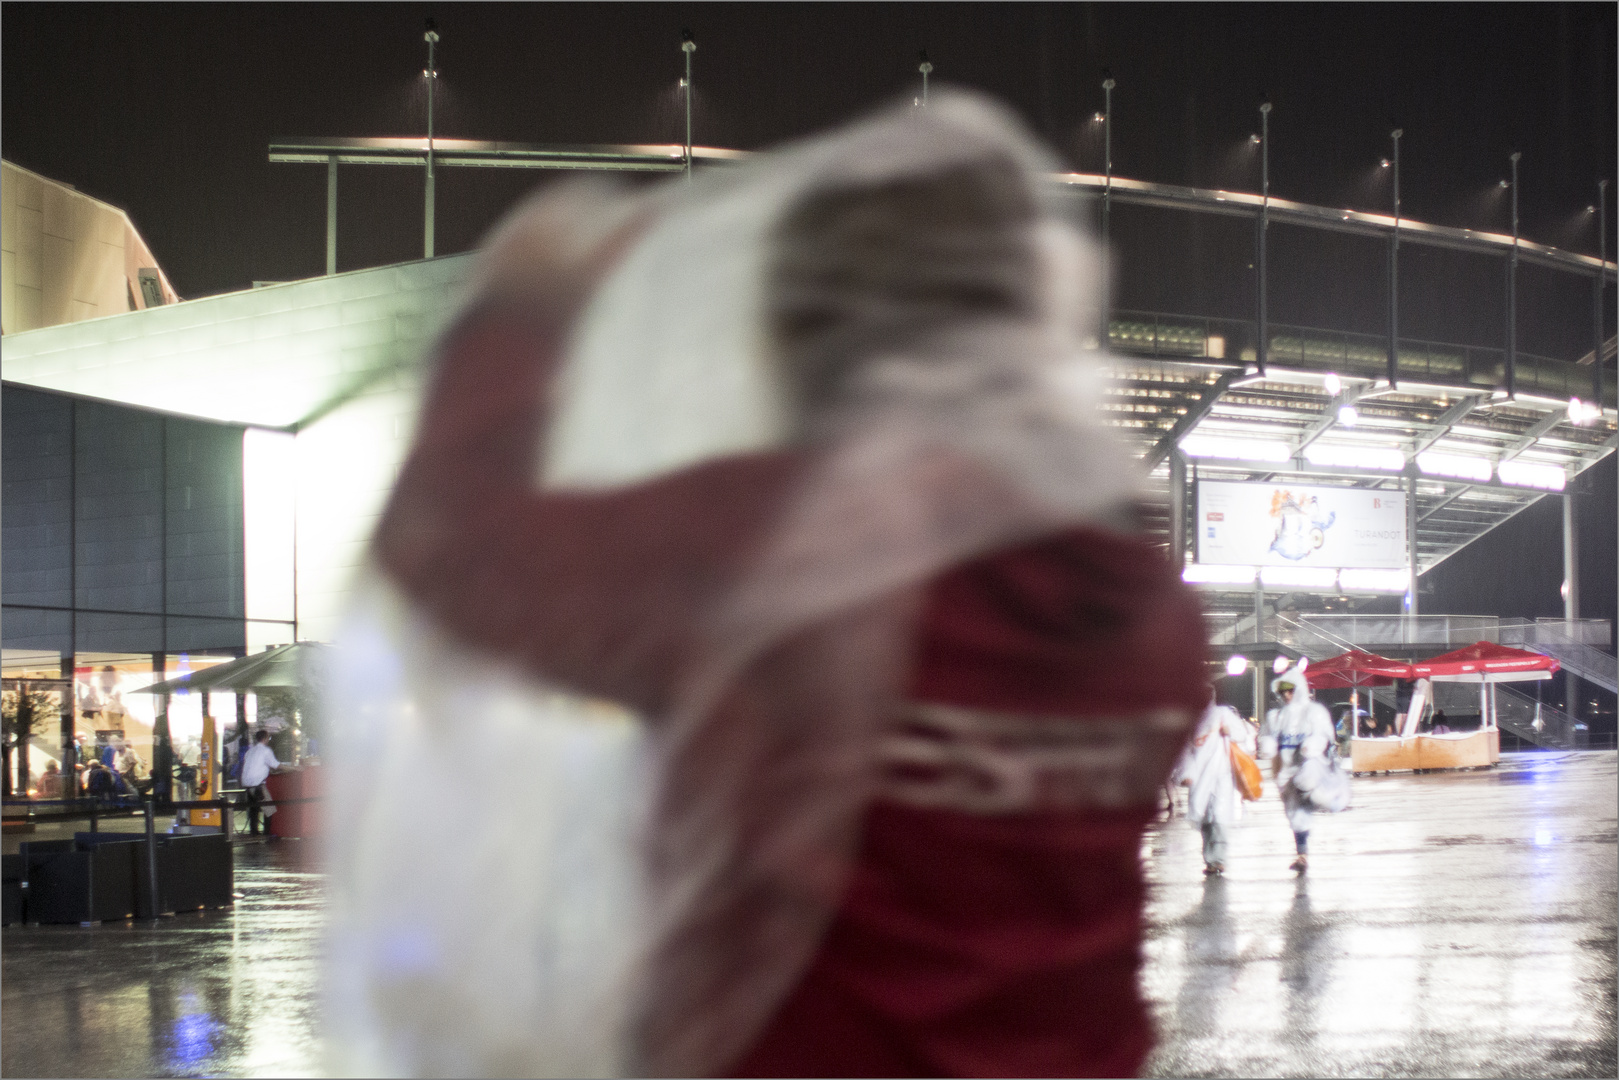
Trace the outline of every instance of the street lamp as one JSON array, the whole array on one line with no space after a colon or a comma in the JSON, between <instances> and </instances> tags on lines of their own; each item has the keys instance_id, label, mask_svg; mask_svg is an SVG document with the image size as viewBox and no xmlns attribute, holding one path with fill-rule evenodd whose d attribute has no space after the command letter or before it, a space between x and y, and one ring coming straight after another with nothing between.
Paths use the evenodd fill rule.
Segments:
<instances>
[{"instance_id":1,"label":"street lamp","mask_svg":"<svg viewBox=\"0 0 1619 1080\"><path fill-rule=\"evenodd\" d=\"M1102 85L1105 97L1105 106L1103 115L1105 180L1102 213L1102 246L1104 259L1109 258L1108 247L1110 236L1111 189L1113 166L1111 155L1111 94L1117 83L1104 68ZM1104 273L1101 297L1099 347L1106 349L1110 340L1110 316L1109 275Z\"/></svg>"},{"instance_id":2,"label":"street lamp","mask_svg":"<svg viewBox=\"0 0 1619 1080\"><path fill-rule=\"evenodd\" d=\"M1266 342L1267 334L1266 260L1268 241L1268 159L1269 155L1268 120L1272 107L1268 100L1263 100L1259 106L1261 121L1260 145L1262 177L1261 176L1262 198L1256 233L1256 360L1257 373L1262 376L1266 373L1267 353Z\"/></svg>"},{"instance_id":3,"label":"street lamp","mask_svg":"<svg viewBox=\"0 0 1619 1080\"><path fill-rule=\"evenodd\" d=\"M1389 387L1396 387L1398 378L1398 267L1399 232L1401 213L1399 180L1399 149L1403 129L1397 128L1391 132L1393 147L1392 159L1384 159L1383 165L1392 167L1392 192L1393 230L1391 234L1389 270L1389 348L1387 374Z\"/></svg>"},{"instance_id":4,"label":"street lamp","mask_svg":"<svg viewBox=\"0 0 1619 1080\"><path fill-rule=\"evenodd\" d=\"M690 182L692 174L692 55L697 48L690 29L683 29L681 48L684 55L685 67L685 75L681 83L684 94L685 126L684 159L685 178Z\"/></svg>"},{"instance_id":5,"label":"street lamp","mask_svg":"<svg viewBox=\"0 0 1619 1080\"><path fill-rule=\"evenodd\" d=\"M434 109L436 81L438 76L435 64L435 47L440 39L433 19L428 18L424 38L428 48L428 61L423 73L427 81L428 98L426 178L424 222L424 258L434 257L435 209Z\"/></svg>"},{"instance_id":6,"label":"street lamp","mask_svg":"<svg viewBox=\"0 0 1619 1080\"><path fill-rule=\"evenodd\" d=\"M920 50L919 55L919 63L918 70L922 76L922 94L920 104L925 107L928 103L928 86L929 76L933 68L925 50Z\"/></svg>"},{"instance_id":7,"label":"street lamp","mask_svg":"<svg viewBox=\"0 0 1619 1080\"><path fill-rule=\"evenodd\" d=\"M1596 206L1599 242L1599 264L1594 282L1593 331L1593 378L1592 401L1600 420L1603 399L1602 359L1604 320L1603 304L1606 272L1606 194L1608 179L1598 181L1599 195Z\"/></svg>"},{"instance_id":8,"label":"street lamp","mask_svg":"<svg viewBox=\"0 0 1619 1080\"><path fill-rule=\"evenodd\" d=\"M1516 277L1520 234L1518 204L1518 169L1521 153L1515 151L1510 155L1511 171L1511 206L1512 246L1508 259L1505 385L1506 396L1509 400L1515 397L1516 323Z\"/></svg>"}]
</instances>

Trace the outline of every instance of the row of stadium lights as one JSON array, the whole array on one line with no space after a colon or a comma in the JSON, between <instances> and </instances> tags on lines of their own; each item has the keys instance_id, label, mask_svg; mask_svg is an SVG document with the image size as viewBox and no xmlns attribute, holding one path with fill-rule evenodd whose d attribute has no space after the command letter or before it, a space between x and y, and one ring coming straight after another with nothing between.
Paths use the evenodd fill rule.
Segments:
<instances>
[{"instance_id":1,"label":"row of stadium lights","mask_svg":"<svg viewBox=\"0 0 1619 1080\"><path fill-rule=\"evenodd\" d=\"M1410 585L1410 574L1407 568L1393 569L1234 565L1191 563L1182 572L1183 581L1194 584L1229 586L1234 589L1252 587L1256 582L1268 589L1302 589L1341 593L1403 593Z\"/></svg>"},{"instance_id":2,"label":"row of stadium lights","mask_svg":"<svg viewBox=\"0 0 1619 1080\"><path fill-rule=\"evenodd\" d=\"M1511 460L1496 462L1480 456L1427 451L1416 455L1416 466L1423 475L1485 483L1494 475L1502 484L1552 491L1564 490L1568 476L1561 466ZM1251 462L1284 463L1293 457L1296 451L1290 443L1274 440L1193 434L1180 442L1180 450L1189 457ZM1403 471L1409 461L1403 451L1393 447L1368 447L1313 443L1303 451L1303 458L1312 465L1364 469L1397 473Z\"/></svg>"}]
</instances>

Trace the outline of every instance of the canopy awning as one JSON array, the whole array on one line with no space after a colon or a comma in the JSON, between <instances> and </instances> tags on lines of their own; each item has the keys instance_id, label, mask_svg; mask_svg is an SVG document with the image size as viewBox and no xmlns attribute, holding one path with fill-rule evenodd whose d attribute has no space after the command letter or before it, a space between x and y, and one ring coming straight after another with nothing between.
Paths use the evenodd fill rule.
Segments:
<instances>
[{"instance_id":1,"label":"canopy awning","mask_svg":"<svg viewBox=\"0 0 1619 1080\"><path fill-rule=\"evenodd\" d=\"M1412 677L1448 682L1496 682L1527 681L1547 679L1561 667L1559 661L1543 654L1482 641L1436 657L1411 664Z\"/></svg>"},{"instance_id":2,"label":"canopy awning","mask_svg":"<svg viewBox=\"0 0 1619 1080\"><path fill-rule=\"evenodd\" d=\"M1412 679L1412 665L1356 649L1310 665L1306 669L1306 675L1311 689L1333 689L1391 685L1396 679Z\"/></svg>"},{"instance_id":3,"label":"canopy awning","mask_svg":"<svg viewBox=\"0 0 1619 1080\"><path fill-rule=\"evenodd\" d=\"M327 646L314 643L297 643L273 647L262 652L151 685L134 692L172 694L187 691L197 692L213 690L232 691L295 687L307 683L309 667L320 661Z\"/></svg>"}]
</instances>

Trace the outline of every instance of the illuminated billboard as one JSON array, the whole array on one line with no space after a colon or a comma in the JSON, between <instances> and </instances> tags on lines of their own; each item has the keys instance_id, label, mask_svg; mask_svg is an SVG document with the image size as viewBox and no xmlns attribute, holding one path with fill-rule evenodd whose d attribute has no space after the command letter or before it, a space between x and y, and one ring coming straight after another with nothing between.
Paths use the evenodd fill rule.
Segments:
<instances>
[{"instance_id":1,"label":"illuminated billboard","mask_svg":"<svg viewBox=\"0 0 1619 1080\"><path fill-rule=\"evenodd\" d=\"M1331 568L1399 568L1408 565L1405 492L1360 488L1303 485L1277 482L1199 482L1197 490L1196 535L1196 561L1205 564Z\"/></svg>"}]
</instances>

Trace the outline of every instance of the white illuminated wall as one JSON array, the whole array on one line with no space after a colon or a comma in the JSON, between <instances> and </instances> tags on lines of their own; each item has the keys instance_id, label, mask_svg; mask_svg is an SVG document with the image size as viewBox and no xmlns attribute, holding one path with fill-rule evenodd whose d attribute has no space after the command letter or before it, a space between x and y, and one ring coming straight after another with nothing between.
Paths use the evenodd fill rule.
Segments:
<instances>
[{"instance_id":1,"label":"white illuminated wall","mask_svg":"<svg viewBox=\"0 0 1619 1080\"><path fill-rule=\"evenodd\" d=\"M296 519L298 478L296 437L292 433L250 428L244 432L242 454L244 541L243 560L248 653L255 653L273 645L286 643L294 636L286 624L296 621Z\"/></svg>"},{"instance_id":2,"label":"white illuminated wall","mask_svg":"<svg viewBox=\"0 0 1619 1080\"><path fill-rule=\"evenodd\" d=\"M343 611L349 587L409 445L418 404L415 381L364 396L297 433L295 456L298 500L297 525L298 627L303 640L331 640Z\"/></svg>"},{"instance_id":3,"label":"white illuminated wall","mask_svg":"<svg viewBox=\"0 0 1619 1080\"><path fill-rule=\"evenodd\" d=\"M460 255L324 277L5 336L5 378L12 382L214 420L250 425L243 438L244 563L249 647L253 652L288 639L288 629L271 621L297 618L299 640L330 640L366 544L411 438L418 402L421 355L456 308L473 256Z\"/></svg>"}]
</instances>

